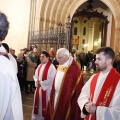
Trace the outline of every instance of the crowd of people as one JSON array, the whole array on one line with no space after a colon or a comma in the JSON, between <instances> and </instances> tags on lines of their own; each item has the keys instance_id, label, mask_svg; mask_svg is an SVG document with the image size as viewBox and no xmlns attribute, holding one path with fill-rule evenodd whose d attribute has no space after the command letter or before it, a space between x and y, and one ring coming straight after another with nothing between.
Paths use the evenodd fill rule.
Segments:
<instances>
[{"instance_id":1,"label":"crowd of people","mask_svg":"<svg viewBox=\"0 0 120 120\"><path fill-rule=\"evenodd\" d=\"M70 53L66 48L59 48L55 53L54 46L51 47L50 51L42 51L39 53L35 44L31 46L30 50L26 49L22 49L16 58L15 51L11 48L7 44L2 42L5 38L8 32L9 27L9 23L5 14L0 12L0 74L0 120L23 120L23 112L21 94L22 90L27 94L34 93L34 97L33 108L31 115L31 120L94 120L120 120L120 73L120 56L119 52L115 53L112 48L108 47L100 47L96 52L94 56L92 50L85 54L83 49L78 56L79 62L80 60L81 69L74 58L75 52L73 56ZM88 81L84 84L82 69L83 71L85 64L89 71L93 65L94 70L97 70L98 72L92 75Z\"/></svg>"},{"instance_id":2,"label":"crowd of people","mask_svg":"<svg viewBox=\"0 0 120 120\"><path fill-rule=\"evenodd\" d=\"M82 71L86 70L90 71L92 68L95 72L96 70L96 64L95 63L96 59L96 55L94 52L94 55L92 49L91 51L87 51L89 52L87 53L84 52L84 48L82 48L81 52L78 52L78 53L75 51L74 51L72 56L73 56L77 63L78 62L79 63ZM115 58L113 63L113 67L120 73L120 52L116 52L115 54Z\"/></svg>"}]
</instances>

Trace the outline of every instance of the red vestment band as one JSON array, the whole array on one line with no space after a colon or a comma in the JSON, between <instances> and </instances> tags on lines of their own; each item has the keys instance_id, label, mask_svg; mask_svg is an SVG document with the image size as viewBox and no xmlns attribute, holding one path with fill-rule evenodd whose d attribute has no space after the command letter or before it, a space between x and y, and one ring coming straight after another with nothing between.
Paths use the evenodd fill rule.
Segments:
<instances>
[{"instance_id":1,"label":"red vestment band","mask_svg":"<svg viewBox=\"0 0 120 120\"><path fill-rule=\"evenodd\" d=\"M35 98L34 110L34 114L38 115L39 101L39 88L40 90L39 86L37 89L36 87ZM44 118L46 111L46 91L42 90L42 115ZM42 81L46 80L47 78L48 71L51 64L51 63L49 60L45 67L43 73L42 77ZM42 64L41 64L38 69L38 77L39 79L40 70L42 66Z\"/></svg>"},{"instance_id":2,"label":"red vestment band","mask_svg":"<svg viewBox=\"0 0 120 120\"><path fill-rule=\"evenodd\" d=\"M114 68L112 68L107 77L103 85L99 95L96 102L96 106L104 106L108 107L110 103L114 93L115 89L120 78L119 74L117 72ZM95 89L96 85L100 72L96 74L93 78L91 82L90 89L90 102L93 102L94 94ZM96 116L94 115L92 115L91 120L96 120ZM86 116L85 119L85 120L89 120L89 118L90 114Z\"/></svg>"}]
</instances>

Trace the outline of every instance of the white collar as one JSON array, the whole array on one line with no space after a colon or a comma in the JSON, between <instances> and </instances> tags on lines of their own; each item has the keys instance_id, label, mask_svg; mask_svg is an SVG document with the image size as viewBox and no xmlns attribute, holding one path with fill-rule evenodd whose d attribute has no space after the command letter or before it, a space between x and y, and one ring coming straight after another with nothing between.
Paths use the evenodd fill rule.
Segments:
<instances>
[{"instance_id":1,"label":"white collar","mask_svg":"<svg viewBox=\"0 0 120 120\"><path fill-rule=\"evenodd\" d=\"M0 52L6 53L6 50L3 46L2 44L0 47Z\"/></svg>"}]
</instances>

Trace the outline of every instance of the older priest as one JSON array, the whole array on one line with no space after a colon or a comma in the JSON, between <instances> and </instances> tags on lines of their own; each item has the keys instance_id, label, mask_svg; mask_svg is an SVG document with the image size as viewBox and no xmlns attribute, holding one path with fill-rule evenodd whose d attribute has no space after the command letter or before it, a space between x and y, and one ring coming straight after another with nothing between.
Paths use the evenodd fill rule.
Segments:
<instances>
[{"instance_id":1,"label":"older priest","mask_svg":"<svg viewBox=\"0 0 120 120\"><path fill-rule=\"evenodd\" d=\"M79 66L77 65L72 56L70 56L69 51L65 48L61 48L57 50L57 52L56 57L60 65L58 67L54 82L52 88L50 99L49 103L48 104L47 114L46 115L45 120L81 120L80 115L80 110L77 103L77 100L82 88L83 84L83 77Z\"/></svg>"}]
</instances>

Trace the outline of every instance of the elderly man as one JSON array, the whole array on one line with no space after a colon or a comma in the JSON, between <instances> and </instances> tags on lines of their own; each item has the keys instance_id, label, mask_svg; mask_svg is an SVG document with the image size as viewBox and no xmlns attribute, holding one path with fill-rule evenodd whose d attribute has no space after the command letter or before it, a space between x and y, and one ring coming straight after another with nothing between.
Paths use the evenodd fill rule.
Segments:
<instances>
[{"instance_id":1,"label":"elderly man","mask_svg":"<svg viewBox=\"0 0 120 120\"><path fill-rule=\"evenodd\" d=\"M57 50L56 58L60 65L58 66L57 71L54 82L52 88L50 99L49 103L48 104L47 114L46 115L45 120L81 120L80 115L80 110L77 103L77 100L82 88L83 84L83 76L79 66L77 65L72 56L70 56L69 51L65 48L61 48Z\"/></svg>"},{"instance_id":2,"label":"elderly man","mask_svg":"<svg viewBox=\"0 0 120 120\"><path fill-rule=\"evenodd\" d=\"M41 64L38 66L35 72L34 78L35 82L35 86L37 87L36 90L34 100L34 107L32 116L32 120L44 120L44 117L46 113L46 110L48 102L48 97L49 99L51 89L55 74L56 70L54 66L50 61L49 59L50 57L49 53L45 52L47 51L42 51L40 57Z\"/></svg>"},{"instance_id":3,"label":"elderly man","mask_svg":"<svg viewBox=\"0 0 120 120\"><path fill-rule=\"evenodd\" d=\"M8 32L9 24L9 23L5 14L0 12L0 120L23 120L23 115L22 106L21 95L18 81L15 70L14 71L13 65L9 59L8 54L7 56L5 48L1 45L3 40L4 40Z\"/></svg>"}]
</instances>

